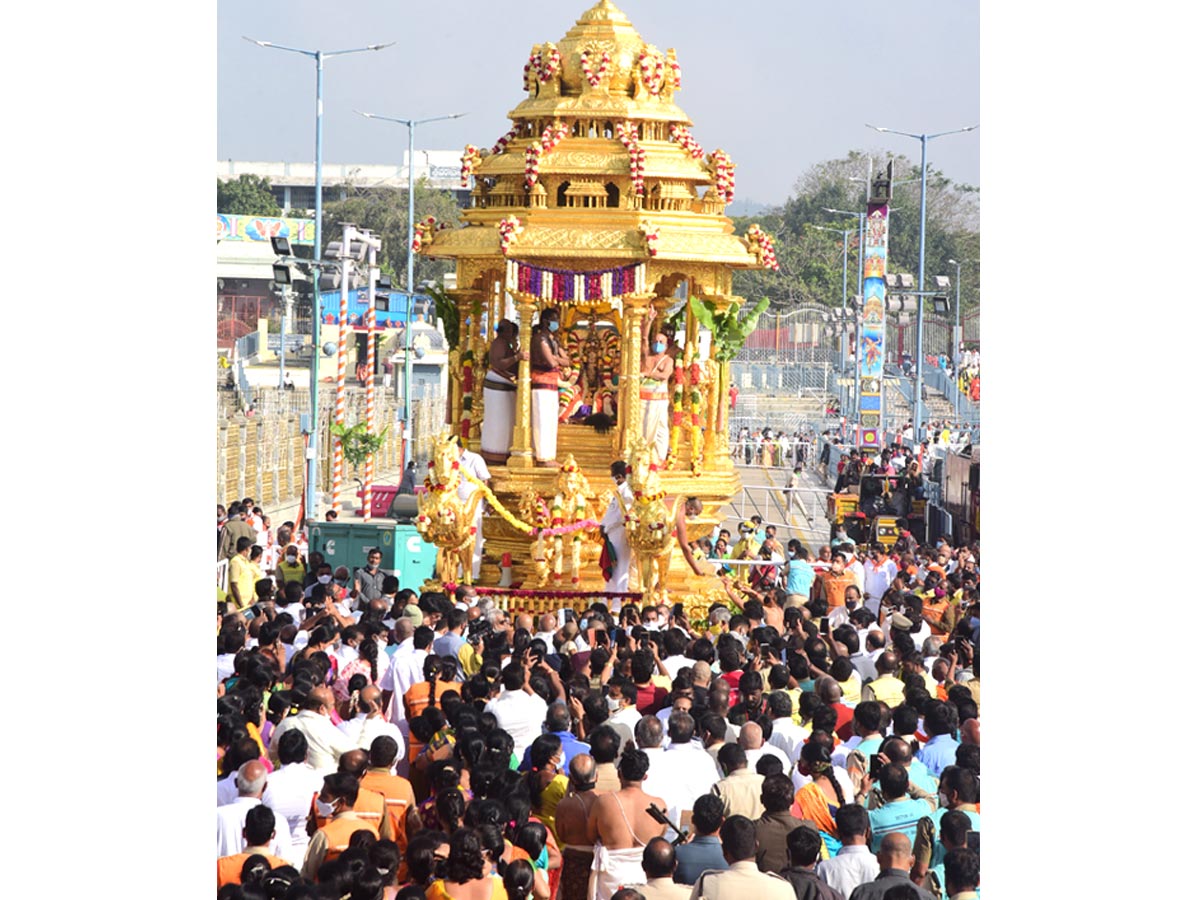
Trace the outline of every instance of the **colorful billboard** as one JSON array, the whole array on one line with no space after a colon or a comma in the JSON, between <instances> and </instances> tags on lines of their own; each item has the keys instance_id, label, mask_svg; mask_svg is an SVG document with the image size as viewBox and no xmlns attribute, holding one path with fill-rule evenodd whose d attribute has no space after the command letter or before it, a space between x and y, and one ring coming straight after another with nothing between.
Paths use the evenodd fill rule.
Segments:
<instances>
[{"instance_id":1,"label":"colorful billboard","mask_svg":"<svg viewBox=\"0 0 1200 900\"><path fill-rule=\"evenodd\" d=\"M312 245L315 238L315 219L282 218L242 215L223 214L217 213L217 241L255 241L268 242L273 237L286 237L292 244L303 245Z\"/></svg>"}]
</instances>

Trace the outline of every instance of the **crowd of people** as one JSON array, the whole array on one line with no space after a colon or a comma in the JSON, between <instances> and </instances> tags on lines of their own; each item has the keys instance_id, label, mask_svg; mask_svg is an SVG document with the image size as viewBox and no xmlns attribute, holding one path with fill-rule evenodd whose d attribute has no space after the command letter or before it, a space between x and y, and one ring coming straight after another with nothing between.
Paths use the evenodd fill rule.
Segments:
<instances>
[{"instance_id":1,"label":"crowd of people","mask_svg":"<svg viewBox=\"0 0 1200 900\"><path fill-rule=\"evenodd\" d=\"M788 468L803 467L812 459L816 436L812 429L794 429L790 435L786 431L767 428L753 429L744 426L738 433L732 448L735 458L739 458L747 465L760 465L766 467L783 467Z\"/></svg>"},{"instance_id":2,"label":"crowd of people","mask_svg":"<svg viewBox=\"0 0 1200 900\"><path fill-rule=\"evenodd\" d=\"M796 540L783 549L772 528L744 522L731 553L757 555L763 562L731 574L743 588L690 621L681 605L594 605L539 615L509 612L468 587L419 594L380 568L381 553L369 549L360 565L334 569L285 522L254 561L262 517L250 498L229 505L218 531L218 552L238 566L237 583L217 609L217 865L219 898L325 898L429 900L724 900L746 890L781 900L891 900L978 897L980 825L979 550L942 539L926 546L905 535L894 547L861 547L843 530L812 559Z\"/></svg>"}]
</instances>

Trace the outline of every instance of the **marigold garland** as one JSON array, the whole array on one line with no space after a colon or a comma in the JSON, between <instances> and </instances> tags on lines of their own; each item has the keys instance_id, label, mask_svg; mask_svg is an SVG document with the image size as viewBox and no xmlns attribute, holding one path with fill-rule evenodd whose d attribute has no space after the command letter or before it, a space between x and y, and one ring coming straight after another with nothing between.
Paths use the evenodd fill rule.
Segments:
<instances>
[{"instance_id":1,"label":"marigold garland","mask_svg":"<svg viewBox=\"0 0 1200 900\"><path fill-rule=\"evenodd\" d=\"M469 473L459 470L459 476L481 490L486 501L507 523L523 533L529 535L541 534L548 537L562 536L591 528L600 528L600 523L591 519L587 519L563 526L540 529L521 521L502 504L486 484Z\"/></svg>"}]
</instances>

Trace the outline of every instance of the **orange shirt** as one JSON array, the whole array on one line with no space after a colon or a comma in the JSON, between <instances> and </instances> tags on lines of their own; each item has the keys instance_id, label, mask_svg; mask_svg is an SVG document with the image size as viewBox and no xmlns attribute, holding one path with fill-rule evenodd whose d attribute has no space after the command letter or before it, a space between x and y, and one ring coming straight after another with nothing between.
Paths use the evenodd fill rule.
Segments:
<instances>
[{"instance_id":1,"label":"orange shirt","mask_svg":"<svg viewBox=\"0 0 1200 900\"><path fill-rule=\"evenodd\" d=\"M388 769L369 769L360 782L360 791L365 790L376 792L384 798L394 841L398 844L402 854L399 874L403 877L407 871L406 859L407 837L406 827L408 811L416 806L415 795L411 784L406 778L393 774Z\"/></svg>"},{"instance_id":2,"label":"orange shirt","mask_svg":"<svg viewBox=\"0 0 1200 900\"><path fill-rule=\"evenodd\" d=\"M930 599L923 599L923 611L925 615L933 617L933 621L926 620L930 626L931 634L935 636L943 636L947 634L946 630L939 625L945 612L949 606L948 600L944 599L939 602L933 599L931 594Z\"/></svg>"},{"instance_id":3,"label":"orange shirt","mask_svg":"<svg viewBox=\"0 0 1200 900\"><path fill-rule=\"evenodd\" d=\"M364 788L360 782L360 788L352 811L361 820L369 823L381 838L395 840L390 817L386 822L387 810L385 798L376 790ZM333 820L321 816L315 812L315 796L312 807L318 830Z\"/></svg>"},{"instance_id":4,"label":"orange shirt","mask_svg":"<svg viewBox=\"0 0 1200 900\"><path fill-rule=\"evenodd\" d=\"M431 687L430 681L419 681L412 685L404 695L403 700L406 716L409 721L419 716L432 701L438 701L447 690L459 690L462 685L453 681L443 681L439 680Z\"/></svg>"},{"instance_id":5,"label":"orange shirt","mask_svg":"<svg viewBox=\"0 0 1200 900\"><path fill-rule=\"evenodd\" d=\"M818 573L823 589L825 598L830 608L845 607L845 591L849 586L857 584L854 574L846 570L840 575L834 576L831 571L823 571Z\"/></svg>"},{"instance_id":6,"label":"orange shirt","mask_svg":"<svg viewBox=\"0 0 1200 900\"><path fill-rule=\"evenodd\" d=\"M243 852L238 854L222 857L217 860L217 867L218 889L227 884L241 884L241 871L246 861L255 853ZM272 869L291 864L285 860L264 853L256 854L265 857Z\"/></svg>"}]
</instances>

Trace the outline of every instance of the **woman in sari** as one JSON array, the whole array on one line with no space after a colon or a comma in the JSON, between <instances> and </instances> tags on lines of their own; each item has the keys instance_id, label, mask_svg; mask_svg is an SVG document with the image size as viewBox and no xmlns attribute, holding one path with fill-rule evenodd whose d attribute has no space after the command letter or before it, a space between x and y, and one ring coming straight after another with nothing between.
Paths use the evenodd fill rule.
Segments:
<instances>
[{"instance_id":1,"label":"woman in sari","mask_svg":"<svg viewBox=\"0 0 1200 900\"><path fill-rule=\"evenodd\" d=\"M796 792L791 813L798 818L807 819L817 824L819 832L831 858L841 849L834 818L837 810L847 802L843 788L836 777L829 750L822 742L811 740L804 745L798 760L798 769L801 774L811 776L812 780Z\"/></svg>"},{"instance_id":2,"label":"woman in sari","mask_svg":"<svg viewBox=\"0 0 1200 900\"><path fill-rule=\"evenodd\" d=\"M446 862L444 878L433 881L426 891L426 900L508 900L502 879L498 876L490 874L480 836L475 829L460 828L451 836L449 854Z\"/></svg>"}]
</instances>

